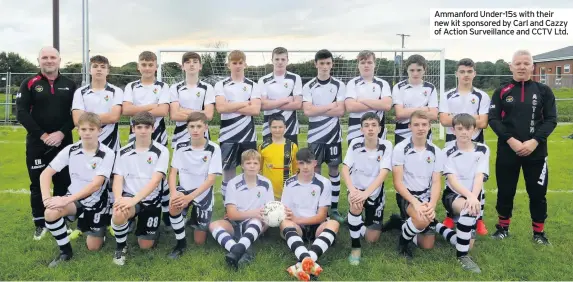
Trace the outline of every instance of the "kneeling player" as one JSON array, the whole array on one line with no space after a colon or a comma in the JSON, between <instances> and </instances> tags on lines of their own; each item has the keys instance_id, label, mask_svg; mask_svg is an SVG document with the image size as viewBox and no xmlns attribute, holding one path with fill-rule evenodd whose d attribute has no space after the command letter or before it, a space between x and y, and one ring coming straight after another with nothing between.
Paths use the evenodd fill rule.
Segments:
<instances>
[{"instance_id":1,"label":"kneeling player","mask_svg":"<svg viewBox=\"0 0 573 282\"><path fill-rule=\"evenodd\" d=\"M187 141L178 142L173 156L169 178L169 186L171 197L169 209L170 220L178 243L168 257L175 259L181 256L187 247L184 216L182 214L183 210L188 208L192 203L191 218L191 226L195 228L194 239L196 244L203 245L206 239L208 226L211 220L214 201L213 187L217 175L222 175L221 151L218 145L206 139L205 134L207 130L207 116L201 112L192 112L187 119L187 131L191 138L183 138ZM177 176L179 176L180 186L177 186Z\"/></svg>"},{"instance_id":2,"label":"kneeling player","mask_svg":"<svg viewBox=\"0 0 573 282\"><path fill-rule=\"evenodd\" d=\"M402 226L402 233L399 239L399 253L410 259L413 255L410 246L410 242L426 249L433 248L435 237L430 227L435 221L435 207L440 195L441 175L444 160L441 149L426 138L430 127L430 119L427 112L416 110L410 117L411 122L408 126L412 133L411 137L395 145L392 158L393 172L393 182L397 193L396 199L402 218L405 222Z\"/></svg>"},{"instance_id":3,"label":"kneeling player","mask_svg":"<svg viewBox=\"0 0 573 282\"><path fill-rule=\"evenodd\" d=\"M441 200L449 214L459 217L457 221L456 230L450 229L438 222L435 229L456 247L458 260L464 269L475 272L481 272L478 266L468 255L475 231L474 226L481 211L480 197L483 187L483 183L489 176L489 149L485 144L472 142L472 135L476 127L476 120L470 114L457 114L453 119L452 124L456 140L444 148L446 158L443 172L446 177L446 187Z\"/></svg>"},{"instance_id":4,"label":"kneeling player","mask_svg":"<svg viewBox=\"0 0 573 282\"><path fill-rule=\"evenodd\" d=\"M262 216L264 205L269 202L274 200L273 188L270 180L259 174L261 163L261 156L256 150L250 149L241 154L241 166L244 173L231 179L228 183L225 200L227 219L219 220L212 223L209 228L215 240L228 251L225 258L227 263L236 270L240 263L250 260L246 255L246 251L251 245L268 227L262 223Z\"/></svg>"},{"instance_id":5,"label":"kneeling player","mask_svg":"<svg viewBox=\"0 0 573 282\"><path fill-rule=\"evenodd\" d=\"M158 236L158 228L160 224L162 187L161 182L166 174L169 161L169 152L167 148L159 143L152 140L155 119L150 112L140 112L132 117L132 128L136 139L120 149L115 161L113 190L115 202L113 206L112 225L116 239L117 247L112 261L118 265L125 265L127 247L126 243L129 223L130 219L137 217L137 224L135 233L138 237L139 246L143 249L148 249L153 247Z\"/></svg>"},{"instance_id":6,"label":"kneeling player","mask_svg":"<svg viewBox=\"0 0 573 282\"><path fill-rule=\"evenodd\" d=\"M352 139L343 163L342 175L348 188L349 209L348 218L349 229L352 242L352 249L349 259L350 264L358 266L361 256L361 246L360 237L364 236L368 242L376 242L380 236L385 202L384 181L391 170L392 144L388 141L377 137L382 129L379 115L369 112L361 117L360 125L363 136ZM365 221L361 218L362 211L365 211Z\"/></svg>"},{"instance_id":7,"label":"kneeling player","mask_svg":"<svg viewBox=\"0 0 573 282\"><path fill-rule=\"evenodd\" d=\"M106 188L112 169L115 155L113 151L98 141L98 136L101 131L101 122L97 114L86 112L78 118L78 130L81 141L66 146L50 163L40 176L40 182L43 202L45 207L45 216L46 226L51 232L60 248L60 254L48 265L55 268L60 262L70 260L73 255L67 232L64 217L70 220L78 218L78 228L87 235L86 244L89 250L99 250L103 244L105 232L104 218L107 210L107 197ZM50 195L52 176L67 166L69 169L71 183L66 196L60 197Z\"/></svg>"},{"instance_id":8,"label":"kneeling player","mask_svg":"<svg viewBox=\"0 0 573 282\"><path fill-rule=\"evenodd\" d=\"M281 200L286 209L287 217L280 225L280 231L288 246L300 262L286 269L290 274L301 280L308 280L311 275L318 276L323 269L316 262L321 255L334 243L340 224L334 220L327 220L327 215L331 199L331 185L329 180L315 172L316 158L310 149L304 148L297 152L296 156L299 173L286 181ZM303 238L308 241L314 240L309 251L304 245Z\"/></svg>"}]
</instances>

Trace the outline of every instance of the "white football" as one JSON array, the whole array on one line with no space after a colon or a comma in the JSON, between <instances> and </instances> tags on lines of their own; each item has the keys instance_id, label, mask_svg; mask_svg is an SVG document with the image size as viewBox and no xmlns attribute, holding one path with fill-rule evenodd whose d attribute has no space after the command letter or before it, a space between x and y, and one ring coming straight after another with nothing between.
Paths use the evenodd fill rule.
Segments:
<instances>
[{"instance_id":1,"label":"white football","mask_svg":"<svg viewBox=\"0 0 573 282\"><path fill-rule=\"evenodd\" d=\"M282 221L286 218L286 215L285 208L282 202L278 201L272 201L267 203L264 207L263 218L264 223L270 227L278 227Z\"/></svg>"}]
</instances>

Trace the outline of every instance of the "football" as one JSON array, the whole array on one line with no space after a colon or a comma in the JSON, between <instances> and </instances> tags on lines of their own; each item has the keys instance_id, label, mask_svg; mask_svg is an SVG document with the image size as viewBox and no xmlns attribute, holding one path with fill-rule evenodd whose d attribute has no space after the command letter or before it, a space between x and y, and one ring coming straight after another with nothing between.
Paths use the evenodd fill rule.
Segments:
<instances>
[{"instance_id":1,"label":"football","mask_svg":"<svg viewBox=\"0 0 573 282\"><path fill-rule=\"evenodd\" d=\"M282 221L286 218L286 214L284 205L279 201L272 201L267 203L264 207L263 218L264 223L270 227L278 227Z\"/></svg>"}]
</instances>

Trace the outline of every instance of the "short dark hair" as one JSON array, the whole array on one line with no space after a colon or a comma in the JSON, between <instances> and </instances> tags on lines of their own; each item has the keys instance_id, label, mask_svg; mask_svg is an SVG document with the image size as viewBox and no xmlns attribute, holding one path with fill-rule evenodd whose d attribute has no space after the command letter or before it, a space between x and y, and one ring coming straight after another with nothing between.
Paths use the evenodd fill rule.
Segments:
<instances>
[{"instance_id":1,"label":"short dark hair","mask_svg":"<svg viewBox=\"0 0 573 282\"><path fill-rule=\"evenodd\" d=\"M452 121L452 126L461 125L466 129L475 128L477 125L476 119L471 115L466 113L461 113L456 115L455 115Z\"/></svg>"},{"instance_id":2,"label":"short dark hair","mask_svg":"<svg viewBox=\"0 0 573 282\"><path fill-rule=\"evenodd\" d=\"M286 54L288 59L288 52L286 48L282 47L275 47L277 48L273 49L272 53L272 57L273 59L275 55L284 54Z\"/></svg>"},{"instance_id":3,"label":"short dark hair","mask_svg":"<svg viewBox=\"0 0 573 282\"><path fill-rule=\"evenodd\" d=\"M372 112L366 112L361 118L360 122L361 128L363 123L363 122L367 120L374 120L378 123L379 127L381 125L381 121L379 116L376 113Z\"/></svg>"},{"instance_id":4,"label":"short dark hair","mask_svg":"<svg viewBox=\"0 0 573 282\"><path fill-rule=\"evenodd\" d=\"M198 63L202 63L201 57L198 53L194 52L187 52L182 55L182 64L183 64L188 61L195 59L196 59L200 62Z\"/></svg>"},{"instance_id":5,"label":"short dark hair","mask_svg":"<svg viewBox=\"0 0 573 282\"><path fill-rule=\"evenodd\" d=\"M155 62L157 61L157 57L156 54L150 51L144 51L139 55L138 60L141 61L150 61Z\"/></svg>"},{"instance_id":6,"label":"short dark hair","mask_svg":"<svg viewBox=\"0 0 573 282\"><path fill-rule=\"evenodd\" d=\"M457 64L456 68L460 66L465 66L475 68L475 64L473 60L469 58L462 58Z\"/></svg>"},{"instance_id":7,"label":"short dark hair","mask_svg":"<svg viewBox=\"0 0 573 282\"><path fill-rule=\"evenodd\" d=\"M142 111L144 112L140 112L134 115L132 119L132 125L134 126L141 125L147 125L154 126L155 120L155 119L152 114L146 111Z\"/></svg>"},{"instance_id":8,"label":"short dark hair","mask_svg":"<svg viewBox=\"0 0 573 282\"><path fill-rule=\"evenodd\" d=\"M282 121L286 126L286 120L282 114L278 113L274 113L269 116L268 124L269 126L270 127L273 121Z\"/></svg>"},{"instance_id":9,"label":"short dark hair","mask_svg":"<svg viewBox=\"0 0 573 282\"><path fill-rule=\"evenodd\" d=\"M192 112L192 113L188 115L186 122L188 125L190 122L201 121L205 124L207 124L208 120L206 115L204 113L200 112Z\"/></svg>"},{"instance_id":10,"label":"short dark hair","mask_svg":"<svg viewBox=\"0 0 573 282\"><path fill-rule=\"evenodd\" d=\"M95 63L100 64L104 64L110 67L110 65L109 60L104 56L100 55L96 55L90 58L90 65Z\"/></svg>"},{"instance_id":11,"label":"short dark hair","mask_svg":"<svg viewBox=\"0 0 573 282\"><path fill-rule=\"evenodd\" d=\"M307 163L309 163L316 159L316 158L313 152L308 148L302 148L296 153L296 157L297 161L301 161Z\"/></svg>"},{"instance_id":12,"label":"short dark hair","mask_svg":"<svg viewBox=\"0 0 573 282\"><path fill-rule=\"evenodd\" d=\"M360 52L359 53L357 56L358 63L359 62L362 60L366 60L370 57L372 57L373 60L376 61L376 57L374 53L375 52L373 52L369 50L364 50Z\"/></svg>"},{"instance_id":13,"label":"short dark hair","mask_svg":"<svg viewBox=\"0 0 573 282\"><path fill-rule=\"evenodd\" d=\"M313 61L317 62L319 60L331 58L333 58L333 56L331 52L326 49L320 49L315 55L315 60Z\"/></svg>"},{"instance_id":14,"label":"short dark hair","mask_svg":"<svg viewBox=\"0 0 573 282\"><path fill-rule=\"evenodd\" d=\"M422 56L418 54L414 54L408 58L405 65L406 69L412 64L417 64L423 67L424 70L428 69L427 68L427 64L426 59Z\"/></svg>"}]
</instances>

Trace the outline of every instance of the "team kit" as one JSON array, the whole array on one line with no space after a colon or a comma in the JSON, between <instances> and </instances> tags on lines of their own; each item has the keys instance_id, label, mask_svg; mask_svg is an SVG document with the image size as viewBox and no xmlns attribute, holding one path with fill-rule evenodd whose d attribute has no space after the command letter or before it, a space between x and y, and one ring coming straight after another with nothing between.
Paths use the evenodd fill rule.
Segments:
<instances>
[{"instance_id":1,"label":"team kit","mask_svg":"<svg viewBox=\"0 0 573 282\"><path fill-rule=\"evenodd\" d=\"M287 71L288 51L278 46L272 53L273 72L255 81L245 77L246 55L238 49L229 53L226 61L231 75L212 86L199 78L202 67L201 56L194 52L186 52L180 61L186 79L171 86L156 80L157 56L147 51L140 54L137 66L142 78L121 89L107 82L110 66L106 57L96 55L90 59L91 83L75 90L71 114L81 140L64 147L42 172L40 179L46 232L51 232L59 247L60 253L48 266L53 267L73 257L67 222L76 220L89 250L100 250L109 229L117 244L112 260L116 265L125 265L128 254L127 238L133 232L141 249L154 248L162 231L175 237L177 243L167 257L174 259L182 257L188 248L186 227L192 227L194 244L203 245L210 236L226 250L225 261L233 270L253 261L252 244L270 228L265 222L265 205L276 200L284 205L285 218L278 225L280 236L294 254L293 265L287 268L287 273L300 280L308 280L321 274L320 259L335 242L341 224L347 225L351 240L350 265L360 265L362 240L372 242L379 240L382 232L399 229L398 253L412 260L415 248L433 249L436 235L450 242L463 269L479 273L481 269L469 254L477 235L488 234L482 218L485 204L484 182L489 178L490 149L485 143L483 130L490 124L496 133L501 132L503 117L512 113L497 111L520 97L509 89L491 96L472 86L476 66L471 59L461 59L457 65L458 87L444 93L439 100L436 87L423 79L428 64L422 55L412 55L406 62L407 78L391 87L388 82L375 76L376 62L375 53L366 50L359 53L356 60L361 75L345 83L330 75L334 56L327 49L315 53L316 76L303 85L300 75ZM391 173L399 212L383 221L386 201L385 181ZM71 183L65 196L51 195L52 177L65 168L69 170ZM534 242L549 244L544 234L545 206L534 213ZM221 190L225 215L220 219L212 219L216 192L213 187L218 176L222 177ZM438 120L446 129L446 145L441 148L432 143L431 123ZM497 224L493 238L507 238L512 205ZM297 110L308 117L307 148L299 148L300 130ZM384 114L394 108L396 115L395 140L388 140ZM129 141L120 145L119 122L121 116L130 116ZM221 116L218 140L212 140L208 125L216 110ZM541 189L547 189L546 167L536 163L529 171L538 170L539 180L533 179ZM348 212L342 213L338 208L342 180L347 188ZM263 139L259 142L255 128L255 117L264 112ZM343 141L341 120L348 112L348 133ZM440 201L446 211L446 219L438 221L436 213ZM175 123L174 132L167 132L166 117ZM552 129L535 136L546 140ZM341 142L348 142L347 152L343 155ZM328 169L327 177L321 175L322 164Z\"/></svg>"}]
</instances>

